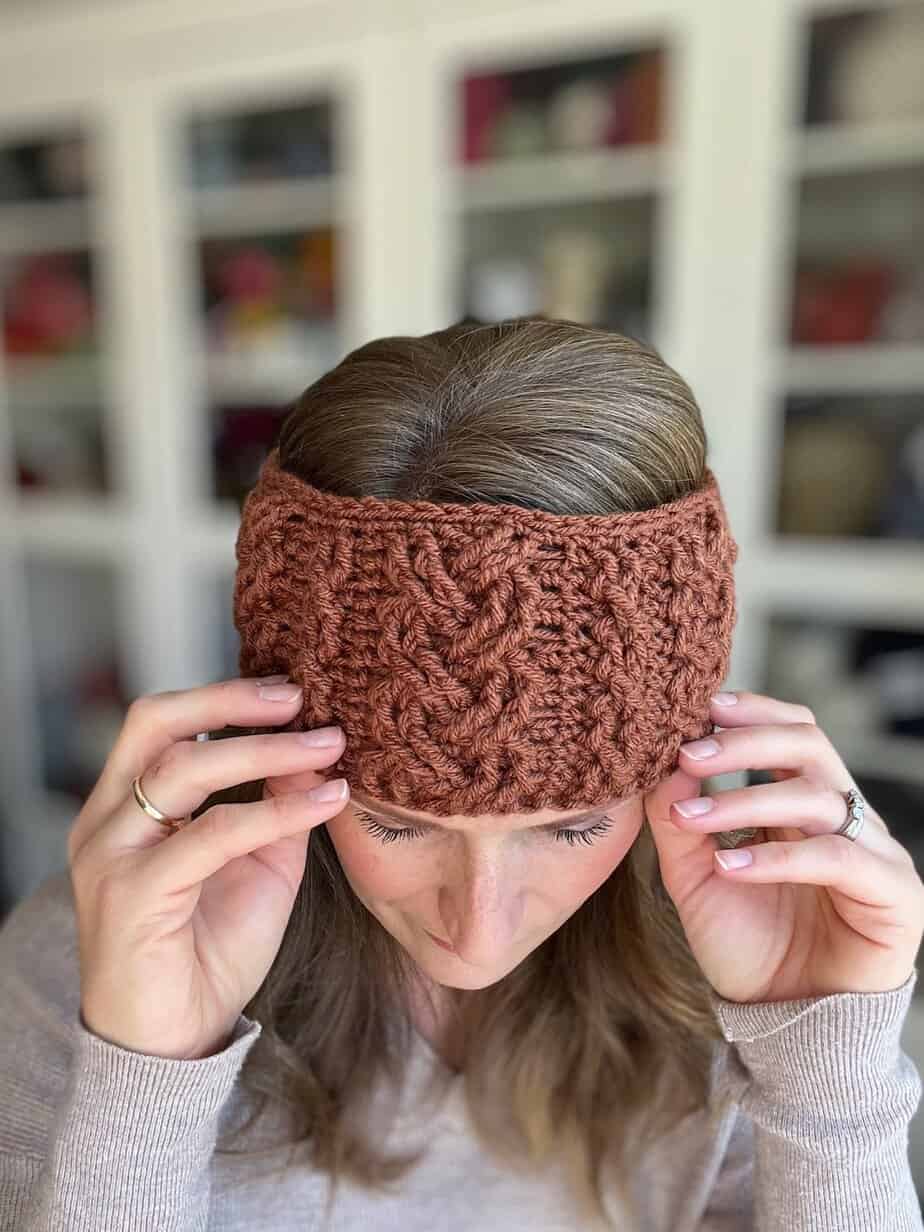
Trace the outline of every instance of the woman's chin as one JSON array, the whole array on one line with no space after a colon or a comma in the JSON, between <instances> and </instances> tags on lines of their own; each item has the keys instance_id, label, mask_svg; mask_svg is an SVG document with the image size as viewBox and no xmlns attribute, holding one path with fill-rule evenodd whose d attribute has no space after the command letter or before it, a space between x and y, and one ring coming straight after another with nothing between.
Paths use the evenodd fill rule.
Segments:
<instances>
[{"instance_id":1,"label":"woman's chin","mask_svg":"<svg viewBox=\"0 0 924 1232\"><path fill-rule=\"evenodd\" d=\"M502 980L514 968L496 968L489 971L469 965L452 953L434 952L424 955L418 952L413 955L415 962L427 977L435 983L445 987L463 990L474 990L486 988Z\"/></svg>"},{"instance_id":2,"label":"woman's chin","mask_svg":"<svg viewBox=\"0 0 924 1232\"><path fill-rule=\"evenodd\" d=\"M425 974L435 983L447 988L472 991L486 988L498 982L504 975L487 974L483 975L471 968L465 968L454 972L438 971L433 964L425 969Z\"/></svg>"}]
</instances>

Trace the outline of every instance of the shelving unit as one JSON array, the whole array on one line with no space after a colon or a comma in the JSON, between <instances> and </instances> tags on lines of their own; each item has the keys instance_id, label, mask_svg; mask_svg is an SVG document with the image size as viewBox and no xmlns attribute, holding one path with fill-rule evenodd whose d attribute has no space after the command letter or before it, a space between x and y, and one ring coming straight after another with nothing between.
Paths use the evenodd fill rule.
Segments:
<instances>
[{"instance_id":1,"label":"shelving unit","mask_svg":"<svg viewBox=\"0 0 924 1232\"><path fill-rule=\"evenodd\" d=\"M903 494L904 521L895 521L898 504L888 502L899 476L894 463L899 439L909 465L924 438L924 303L914 310L914 279L924 288L922 191L924 187L924 104L913 114L902 114L899 97L882 80L882 99L871 113L864 81L890 60L875 48L884 14L913 16L913 7L804 5L794 31L813 90L805 89L793 101L781 170L790 209L791 287L783 343L777 351L773 386L775 483L766 500L778 502L769 523L768 563L761 588L768 617L763 678L770 692L800 691L872 800L891 799L894 829L911 848L920 842L916 822L924 809L921 703L913 698L915 676L924 688L924 509L914 525L910 491ZM825 297L838 279L868 279L865 292L841 291L841 317L816 313L813 296ZM799 657L801 643L810 663L828 664L811 686ZM859 645L869 648L864 669L846 670ZM884 304L876 302L875 279L890 286ZM804 498L810 476L818 508ZM893 657L896 643L910 648L902 660ZM924 40L924 21L918 13L915 28ZM916 501L924 504L924 483ZM906 793L898 804L895 788Z\"/></svg>"},{"instance_id":2,"label":"shelving unit","mask_svg":"<svg viewBox=\"0 0 924 1232\"><path fill-rule=\"evenodd\" d=\"M139 693L186 687L237 671L230 602L239 499L287 402L348 350L375 335L433 330L469 312L552 310L564 306L650 339L696 391L737 541L739 611L730 686L780 693L811 705L860 783L911 847L924 811L924 738L898 673L883 670L904 635L905 679L916 680L924 650L924 529L880 526L913 430L924 434L924 301L894 309L924 243L924 111L860 120L838 54L857 56L861 26L920 6L875 0L755 0L739 12L718 0L578 0L565 8L542 0L441 0L433 5L280 0L270 21L255 0L183 8L177 0L113 0L74 17L64 6L0 18L0 194L4 152L77 134L92 154L85 196L0 200L0 307L9 303L9 264L59 251L91 254L96 353L0 354L0 688L6 737L0 745L0 854L7 896L25 891L63 858L64 833L81 801L74 790L97 775L122 706ZM23 487L24 430L39 456L62 465L52 431L81 421L104 458L103 484ZM877 318L865 291L843 291L839 260L862 256L902 276ZM318 297L297 330L270 294L224 303L216 287L291 284L300 251L303 280L292 304ZM625 87L632 72L645 121L632 140L605 135L601 107ZM875 491L853 484L851 466L883 476ZM807 459L814 468L816 505L799 476ZM595 280L597 252L610 267L606 286ZM260 317L278 324L271 350Z\"/></svg>"}]
</instances>

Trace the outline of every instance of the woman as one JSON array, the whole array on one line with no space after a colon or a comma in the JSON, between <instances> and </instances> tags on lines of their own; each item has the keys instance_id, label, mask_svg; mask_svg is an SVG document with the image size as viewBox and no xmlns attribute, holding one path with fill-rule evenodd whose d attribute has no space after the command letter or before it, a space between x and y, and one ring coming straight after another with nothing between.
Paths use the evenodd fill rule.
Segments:
<instances>
[{"instance_id":1,"label":"woman","mask_svg":"<svg viewBox=\"0 0 924 1232\"><path fill-rule=\"evenodd\" d=\"M922 1084L898 1040L915 982L924 890L910 857L859 793L843 762L805 706L753 693L719 693L735 611L730 569L736 554L707 462L704 425L689 386L650 347L615 333L562 321L523 319L490 326L466 323L420 338L387 338L361 347L299 397L243 511L235 595L243 678L137 699L68 840L69 867L18 905L0 932L0 1229L136 1229L477 1228L882 1232L923 1227L907 1157L907 1130ZM774 782L701 795L709 776L751 769L769 770Z\"/></svg>"}]
</instances>

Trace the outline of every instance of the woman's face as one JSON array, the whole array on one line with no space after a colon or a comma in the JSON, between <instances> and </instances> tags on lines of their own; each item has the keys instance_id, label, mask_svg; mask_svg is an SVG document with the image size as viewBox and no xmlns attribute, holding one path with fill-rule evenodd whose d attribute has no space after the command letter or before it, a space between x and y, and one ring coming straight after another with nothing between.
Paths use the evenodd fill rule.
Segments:
<instances>
[{"instance_id":1,"label":"woman's face","mask_svg":"<svg viewBox=\"0 0 924 1232\"><path fill-rule=\"evenodd\" d=\"M436 983L460 989L484 988L503 978L569 918L619 864L639 833L645 816L642 793L593 808L518 814L437 817L391 805L354 790L346 808L326 825L348 880L359 899L411 956L423 973Z\"/></svg>"}]
</instances>

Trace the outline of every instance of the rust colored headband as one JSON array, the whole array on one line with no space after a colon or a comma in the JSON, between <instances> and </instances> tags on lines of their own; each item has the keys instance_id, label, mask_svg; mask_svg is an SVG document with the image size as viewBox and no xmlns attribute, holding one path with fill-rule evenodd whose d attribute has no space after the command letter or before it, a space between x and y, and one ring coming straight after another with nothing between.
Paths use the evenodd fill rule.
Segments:
<instances>
[{"instance_id":1,"label":"rust colored headband","mask_svg":"<svg viewBox=\"0 0 924 1232\"><path fill-rule=\"evenodd\" d=\"M274 448L245 500L236 545L234 622L241 639L240 668L243 677L285 671L305 689L303 709L282 731L339 723L347 734L344 754L329 771L377 799L440 816L572 809L607 802L651 788L674 770L680 743L710 733L709 698L726 677L736 611L733 566L738 554L712 470L699 490L652 509L607 515L564 515L512 506L353 498L322 492L280 467Z\"/></svg>"}]
</instances>

